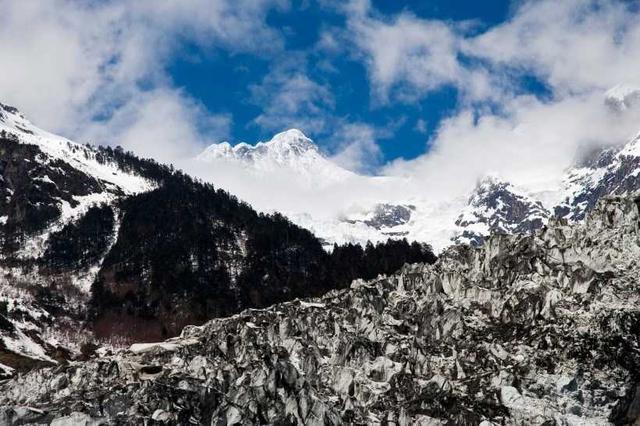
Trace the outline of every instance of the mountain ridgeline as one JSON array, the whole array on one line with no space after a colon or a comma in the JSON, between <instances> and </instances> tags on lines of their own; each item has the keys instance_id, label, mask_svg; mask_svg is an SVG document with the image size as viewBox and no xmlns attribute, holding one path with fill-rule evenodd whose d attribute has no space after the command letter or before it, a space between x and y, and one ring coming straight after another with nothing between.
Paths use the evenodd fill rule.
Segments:
<instances>
[{"instance_id":1,"label":"mountain ridgeline","mask_svg":"<svg viewBox=\"0 0 640 426\"><path fill-rule=\"evenodd\" d=\"M326 252L319 241L312 233L293 224L281 214L270 215L257 213L247 204L208 183L198 182L178 171L149 162L146 169L152 169L161 184L157 189L122 200L118 205L121 221L117 239L104 260L92 290L92 315L98 337L130 334L132 338L152 339L177 334L187 324L202 323L208 319L232 314L249 307L264 307L282 301L323 293L334 288L342 288L358 277L372 278L380 274L392 273L408 262L435 262L435 257L428 246L403 240L369 245L364 249L358 245L336 246L330 254ZM103 152L116 157L123 165L141 162L133 156L105 148ZM94 223L88 222L88 233L96 230Z\"/></svg>"},{"instance_id":2,"label":"mountain ridgeline","mask_svg":"<svg viewBox=\"0 0 640 426\"><path fill-rule=\"evenodd\" d=\"M329 254L311 232L297 226L280 214L263 214L224 191L157 162L140 158L119 148L82 146L41 131L8 106L1 108L0 129L0 297L7 306L1 313L7 325L0 333L0 353L11 354L0 361L11 367L31 366L24 357L53 363L59 350L33 330L47 326L60 331L83 327L98 338L130 341L155 340L178 334L187 324L201 324L207 320L300 297L318 296L332 289L347 287L352 279L392 273L405 263L436 261L429 245L396 241L362 247L353 245L337 246ZM31 347L44 348L40 350L23 351Z\"/></svg>"},{"instance_id":3,"label":"mountain ridgeline","mask_svg":"<svg viewBox=\"0 0 640 426\"><path fill-rule=\"evenodd\" d=\"M128 349L103 349L97 358L19 375L0 383L0 424L20 424L323 425L637 425L640 421L640 317L637 306L640 302L639 198L609 197L600 201L580 225L556 218L530 235L492 235L481 248L464 245L449 247L433 265L406 265L396 273L369 281L355 280L349 288L329 292L322 297L285 302L263 309L250 309L233 316L185 328L179 337L162 342L131 345Z\"/></svg>"}]
</instances>

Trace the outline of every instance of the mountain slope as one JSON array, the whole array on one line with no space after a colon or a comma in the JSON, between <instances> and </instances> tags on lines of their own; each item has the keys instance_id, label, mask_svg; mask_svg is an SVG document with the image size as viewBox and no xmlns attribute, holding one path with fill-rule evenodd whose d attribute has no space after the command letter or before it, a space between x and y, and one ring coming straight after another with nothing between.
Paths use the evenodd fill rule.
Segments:
<instances>
[{"instance_id":1,"label":"mountain slope","mask_svg":"<svg viewBox=\"0 0 640 426\"><path fill-rule=\"evenodd\" d=\"M85 333L78 330L77 323L82 316L89 298L89 289L118 230L119 220L118 199L152 190L156 185L150 180L133 171L124 169L104 152L80 145L38 129L14 108L0 104L0 302L4 308L0 312L4 325L0 334L0 363L20 368L55 362L69 355L69 350L78 350ZM78 232L86 223L92 228L90 234Z\"/></svg>"},{"instance_id":2,"label":"mountain slope","mask_svg":"<svg viewBox=\"0 0 640 426\"><path fill-rule=\"evenodd\" d=\"M367 282L355 281L349 289L332 292L321 298L293 301L184 329L182 336L162 343L140 344L89 361L20 376L1 385L0 401L5 422L88 421L122 423L151 422L217 424L506 424L632 424L640 419L640 354L638 350L640 250L638 244L638 199L611 198L600 201L583 224L570 226L560 218L530 236L491 236L481 248L453 246L434 265L407 265L398 273Z\"/></svg>"},{"instance_id":3,"label":"mountain slope","mask_svg":"<svg viewBox=\"0 0 640 426\"><path fill-rule=\"evenodd\" d=\"M300 131L296 129L291 129L275 135L270 141L260 142L255 145L242 143L232 146L226 142L211 145L198 155L197 160L203 163L230 162L238 163L244 166L247 172L257 172L265 176L281 173L290 173L310 184L317 186L321 186L354 177L355 174L338 166L323 155L315 144Z\"/></svg>"},{"instance_id":4,"label":"mountain slope","mask_svg":"<svg viewBox=\"0 0 640 426\"><path fill-rule=\"evenodd\" d=\"M540 227L552 216L564 217L573 221L582 220L601 198L608 195L625 195L640 189L640 137L632 139L622 146L599 148L575 165L568 168L562 180L549 185L542 191L525 183L518 185L487 175L465 196L442 201L434 201L424 194L409 192L412 182L396 177L358 175L344 170L322 155L316 145L299 131L291 130L275 136L272 141L251 146L243 143L232 147L227 143L210 146L198 159L213 165L218 161L238 163L243 173L256 174L260 178L250 186L262 194L260 180L268 182L285 172L287 179L278 181L285 187L294 186L299 182L313 183L305 189L293 191L290 198L301 200L297 203L291 203L282 210L294 223L310 230L322 240L325 248L330 249L333 244L356 243L364 245L368 241L384 241L389 238L405 238L429 243L438 252L455 242L481 244L491 232L510 233L530 232ZM607 92L606 101L613 114L622 114L626 108L636 108L638 90L631 87L621 86ZM319 214L315 199L327 198L337 206L332 214ZM280 200L267 200L267 206L276 207ZM355 189L347 194L342 186ZM265 192L274 191L266 187Z\"/></svg>"},{"instance_id":5,"label":"mountain slope","mask_svg":"<svg viewBox=\"0 0 640 426\"><path fill-rule=\"evenodd\" d=\"M546 210L542 203L507 182L502 181L494 177L489 176L478 183L465 207L456 221L456 225L462 229L462 233L456 237L456 242L463 242L475 245L480 245L488 235L496 233L503 234L520 234L529 233L534 230L542 227L543 223L550 217L550 212Z\"/></svg>"},{"instance_id":6,"label":"mountain slope","mask_svg":"<svg viewBox=\"0 0 640 426\"><path fill-rule=\"evenodd\" d=\"M640 134L622 147L601 149L595 152L592 156L587 158L582 164L568 170L565 185L567 195L563 203L556 207L556 214L575 220L581 220L585 215L597 202L599 198L608 195L623 195L632 193L640 188Z\"/></svg>"},{"instance_id":7,"label":"mountain slope","mask_svg":"<svg viewBox=\"0 0 640 426\"><path fill-rule=\"evenodd\" d=\"M394 246L393 258L382 264L365 262L370 253L355 253L359 258L338 259L324 251L319 240L308 231L294 225L281 215L260 214L228 193L151 160L144 160L118 149L83 146L39 130L12 107L2 106L0 145L0 303L0 364L21 370L62 361L89 349L94 338L115 342L165 338L177 334L186 324L199 324L211 318L229 315L248 307L260 307L297 297L322 294L333 288L347 285L350 279L334 272L335 261L362 265L349 273L374 276L400 266L405 260L433 260L433 256L426 245L411 246L406 242Z\"/></svg>"}]
</instances>

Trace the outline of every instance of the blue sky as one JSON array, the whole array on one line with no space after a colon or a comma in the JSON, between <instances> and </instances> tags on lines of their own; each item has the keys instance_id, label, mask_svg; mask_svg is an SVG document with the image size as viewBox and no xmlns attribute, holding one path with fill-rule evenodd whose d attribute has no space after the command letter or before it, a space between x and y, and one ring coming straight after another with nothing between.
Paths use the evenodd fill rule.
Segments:
<instances>
[{"instance_id":1,"label":"blue sky","mask_svg":"<svg viewBox=\"0 0 640 426\"><path fill-rule=\"evenodd\" d=\"M280 131L297 126L312 138L341 166L369 174L408 175L420 182L437 180L442 188L466 188L488 172L497 173L515 181L560 174L585 146L620 143L637 132L635 119L613 116L604 107L605 92L618 84L640 86L640 13L637 1L603 0L434 0L430 1L360 0L55 0L36 2L0 0L0 101L19 107L35 124L76 141L121 146L140 155L184 166L208 145L226 140L232 143L264 141Z\"/></svg>"},{"instance_id":2,"label":"blue sky","mask_svg":"<svg viewBox=\"0 0 640 426\"><path fill-rule=\"evenodd\" d=\"M253 97L250 88L261 84L264 78L290 56L302 58L294 67L314 81L319 82L331 91L333 102L320 105L324 112L381 129L376 140L381 149L381 163L398 158L412 159L424 153L427 142L442 118L456 111L457 93L455 87L445 86L419 99L401 103L381 103L372 98L366 67L359 58L346 54L327 55L317 50L323 33L333 28L344 28L345 15L334 8L307 1L294 1L289 8L270 10L266 23L284 33L284 50L272 56L253 53L236 53L220 48L208 48L186 43L166 67L174 84L202 103L212 114L229 113L232 117L229 135L224 137L232 143L251 142L269 139L276 129L262 126L254 121L266 106L267 100ZM409 13L419 18L468 23L479 31L505 21L511 9L511 2L504 0L481 2L473 0L446 0L412 1L379 0L373 2L374 13L382 19L391 19L400 13ZM292 122L291 126L299 126L329 153L337 148L330 129L319 130Z\"/></svg>"}]
</instances>

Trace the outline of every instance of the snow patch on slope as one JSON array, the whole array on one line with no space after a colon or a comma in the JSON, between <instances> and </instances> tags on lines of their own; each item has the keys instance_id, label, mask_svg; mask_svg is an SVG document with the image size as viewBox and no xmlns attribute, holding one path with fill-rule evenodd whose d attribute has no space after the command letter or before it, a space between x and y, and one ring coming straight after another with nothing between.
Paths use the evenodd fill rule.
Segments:
<instances>
[{"instance_id":1,"label":"snow patch on slope","mask_svg":"<svg viewBox=\"0 0 640 426\"><path fill-rule=\"evenodd\" d=\"M17 253L17 257L24 259L41 257L46 249L46 244L51 234L58 232L63 229L65 225L76 221L86 214L87 211L92 207L104 204L110 205L117 198L114 194L106 192L95 193L84 196L76 196L72 198L79 203L73 208L66 200L60 200L61 214L59 218L42 233L25 239L22 247Z\"/></svg>"},{"instance_id":2,"label":"snow patch on slope","mask_svg":"<svg viewBox=\"0 0 640 426\"><path fill-rule=\"evenodd\" d=\"M97 179L105 185L105 190L119 190L127 194L134 194L148 191L154 189L155 185L146 179L134 174L126 173L119 169L115 163L106 162L102 163L98 161L96 151L91 148L71 141L65 138L47 132L35 126L20 113L15 108L0 104L0 111L4 111L0 117L0 130L16 136L21 143L36 145L44 153L53 158L64 161L78 170Z\"/></svg>"}]
</instances>

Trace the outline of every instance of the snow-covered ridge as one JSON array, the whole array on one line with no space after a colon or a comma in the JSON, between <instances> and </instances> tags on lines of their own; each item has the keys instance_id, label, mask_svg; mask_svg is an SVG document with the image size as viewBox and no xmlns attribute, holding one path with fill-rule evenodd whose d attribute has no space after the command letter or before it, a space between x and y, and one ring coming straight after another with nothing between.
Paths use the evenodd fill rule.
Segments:
<instances>
[{"instance_id":1,"label":"snow-covered ridge","mask_svg":"<svg viewBox=\"0 0 640 426\"><path fill-rule=\"evenodd\" d=\"M379 189L385 185L392 189L384 192L391 198L363 201L355 194L345 194L347 200L334 217L316 217L312 210L305 211L303 203L295 210L273 207L285 214L295 223L310 230L325 242L325 247L329 249L333 244L377 242L393 238L404 238L430 243L437 253L454 242L481 243L491 232L510 233L525 233L542 226L550 217L557 216L580 221L602 196L612 194L623 195L640 190L640 138L636 137L624 145L613 148L607 147L594 151L588 159L567 168L563 178L547 182L515 185L507 180L488 174L465 195L442 201L430 200L426 194L408 193L403 197L406 184L393 177L368 176L347 172L322 155L312 141L295 129L277 135L270 141L255 145L241 144L233 147L227 143L210 146L198 159L204 161L233 161L241 164L243 173L256 175L268 180L274 179L281 173L287 173L298 181L313 181L310 191L320 197L333 191L338 194L345 179L357 179L363 192L384 193ZM627 99L637 92L621 87L608 93L609 98Z\"/></svg>"},{"instance_id":2,"label":"snow-covered ridge","mask_svg":"<svg viewBox=\"0 0 640 426\"><path fill-rule=\"evenodd\" d=\"M563 182L563 188L565 197L563 202L558 206L556 211L570 219L579 220L592 208L600 197L606 195L627 195L640 191L640 134L622 146L603 149L592 158L588 164L584 164L568 169Z\"/></svg>"},{"instance_id":3,"label":"snow-covered ridge","mask_svg":"<svg viewBox=\"0 0 640 426\"><path fill-rule=\"evenodd\" d=\"M0 103L0 133L12 135L18 143L37 146L40 152L34 159L48 170L50 175L58 168L55 162L61 161L66 163L98 183L98 188L91 194L71 196L75 205L70 205L69 201L57 197L60 214L56 220L38 234L29 236L23 241L22 248L17 253L18 257L37 258L44 253L49 235L60 230L67 224L79 220L92 206L103 205L112 205L119 197L137 194L154 189L157 185L145 178L134 173L122 171L115 162L107 160L94 148L76 143L43 130L34 125L21 113L15 108ZM32 178L57 186L46 173L44 176Z\"/></svg>"},{"instance_id":4,"label":"snow-covered ridge","mask_svg":"<svg viewBox=\"0 0 640 426\"><path fill-rule=\"evenodd\" d=\"M282 160L290 158L295 158L305 154L309 151L319 152L318 147L298 129L292 129L276 134L270 141L264 142L259 142L255 145L251 145L247 143L243 142L233 146L226 142L211 145L202 152L199 157L204 160L222 158L226 159L233 158L245 160L249 160L264 155L269 155Z\"/></svg>"},{"instance_id":5,"label":"snow-covered ridge","mask_svg":"<svg viewBox=\"0 0 640 426\"><path fill-rule=\"evenodd\" d=\"M197 156L197 160L204 163L229 162L235 163L251 171L259 173L292 173L314 183L334 182L357 176L353 172L343 169L323 155L315 143L298 129L291 129L275 135L271 140L253 145L244 142L233 146L226 142L211 145Z\"/></svg>"},{"instance_id":6,"label":"snow-covered ridge","mask_svg":"<svg viewBox=\"0 0 640 426\"><path fill-rule=\"evenodd\" d=\"M148 191L154 188L155 184L140 176L122 171L113 163L101 163L96 159L97 152L91 148L71 141L63 137L45 131L35 126L21 113L15 108L0 103L0 130L17 137L19 142L38 146L40 150L51 158L63 161L80 171L96 179L104 184L107 191L120 191L126 194L134 194Z\"/></svg>"},{"instance_id":7,"label":"snow-covered ridge","mask_svg":"<svg viewBox=\"0 0 640 426\"><path fill-rule=\"evenodd\" d=\"M530 195L527 191L501 179L493 175L489 175L479 182L456 221L461 230L461 235L455 240L458 242L473 243L477 244L482 242L486 236L492 233L512 234L528 232L541 226L550 216L549 211L545 209L541 202Z\"/></svg>"},{"instance_id":8,"label":"snow-covered ridge","mask_svg":"<svg viewBox=\"0 0 640 426\"><path fill-rule=\"evenodd\" d=\"M0 104L0 132L4 158L13 166L0 172L0 184L4 197L0 205L5 215L0 217L0 228L12 221L14 228L18 226L19 244L14 250L0 253L0 261L10 258L22 266L16 267L0 266L0 306L7 307L0 317L4 322L4 328L0 333L0 354L6 354L20 365L52 365L57 362L50 355L58 350L65 351L71 348L74 338L66 338L61 332L76 336L79 331L60 323L61 314L55 321L32 295L40 285L46 287L47 281L39 274L37 266L51 244L51 238L70 224L76 224L95 206L110 206L113 210L118 199L154 189L158 185L135 173L123 170L98 149L76 143L38 128L14 107ZM58 307L66 312L86 303L90 293L90 288L104 258L117 237L118 225L118 213L114 213L115 221L114 234L102 256L90 265L57 277L54 281L71 286L63 305ZM34 221L33 216L21 217L24 206L16 208L13 199L14 185L24 185L35 188L41 196L21 202L38 212L38 205L57 205L58 214L40 222ZM0 377L9 371L0 364ZM28 222L38 226L27 233ZM13 179L5 181L6 173L14 173ZM21 145L34 146L38 149L27 148ZM24 181L16 184L16 178ZM21 166L23 171L16 175Z\"/></svg>"}]
</instances>

